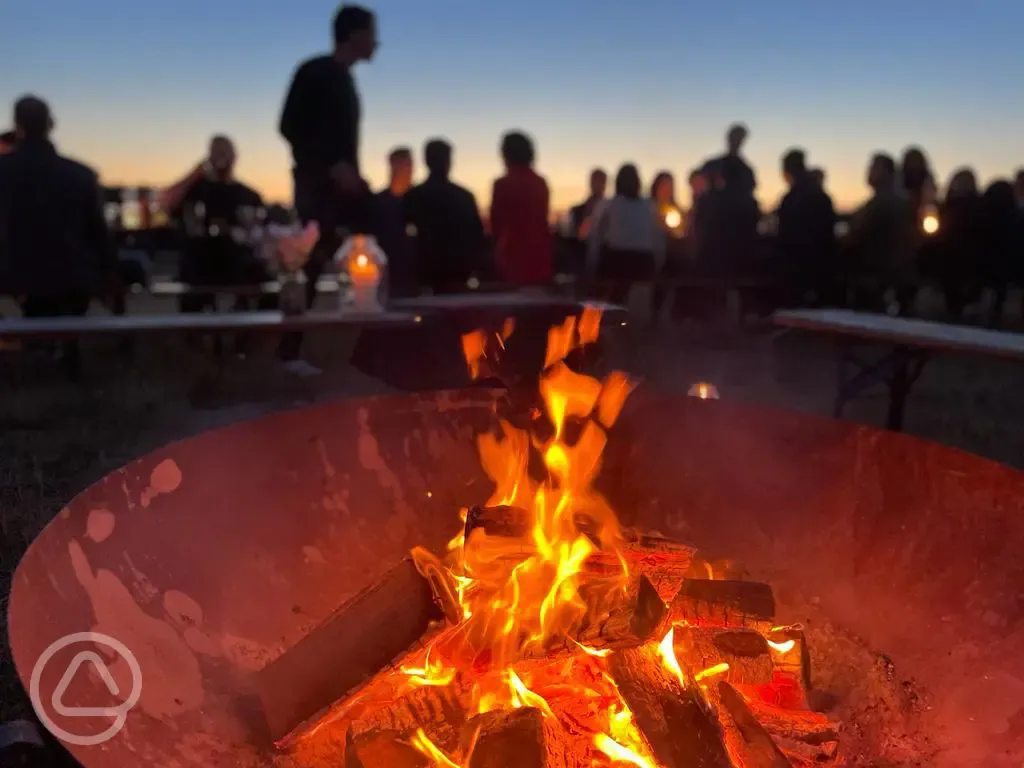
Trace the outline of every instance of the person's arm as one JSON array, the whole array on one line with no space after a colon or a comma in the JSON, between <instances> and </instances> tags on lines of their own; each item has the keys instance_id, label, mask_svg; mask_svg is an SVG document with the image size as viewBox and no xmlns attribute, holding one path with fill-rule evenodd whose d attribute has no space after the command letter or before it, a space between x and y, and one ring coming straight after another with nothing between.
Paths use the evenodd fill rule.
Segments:
<instances>
[{"instance_id":1,"label":"person's arm","mask_svg":"<svg viewBox=\"0 0 1024 768\"><path fill-rule=\"evenodd\" d=\"M492 189L491 205L489 219L490 231L496 242L499 241L506 225L506 205L503 196L503 186L500 179L494 182Z\"/></svg>"},{"instance_id":2,"label":"person's arm","mask_svg":"<svg viewBox=\"0 0 1024 768\"><path fill-rule=\"evenodd\" d=\"M177 212L185 200L193 186L207 174L207 162L204 160L190 171L187 175L175 183L158 193L157 202L161 210L166 214L170 216Z\"/></svg>"},{"instance_id":3,"label":"person's arm","mask_svg":"<svg viewBox=\"0 0 1024 768\"><path fill-rule=\"evenodd\" d=\"M308 106L315 95L312 91L312 83L308 65L302 65L295 72L286 95L279 121L279 133L293 147L303 139L305 133L309 130L308 113Z\"/></svg>"},{"instance_id":4,"label":"person's arm","mask_svg":"<svg viewBox=\"0 0 1024 768\"><path fill-rule=\"evenodd\" d=\"M467 241L470 245L473 262L473 272L479 276L484 270L484 258L486 238L483 223L475 196L467 190L466 195L466 207Z\"/></svg>"}]
</instances>

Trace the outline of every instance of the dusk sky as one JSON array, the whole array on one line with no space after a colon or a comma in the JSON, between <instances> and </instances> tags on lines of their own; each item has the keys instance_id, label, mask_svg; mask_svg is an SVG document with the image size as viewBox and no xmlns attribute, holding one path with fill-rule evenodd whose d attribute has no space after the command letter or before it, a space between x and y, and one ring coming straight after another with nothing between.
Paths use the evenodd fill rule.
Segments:
<instances>
[{"instance_id":1,"label":"dusk sky","mask_svg":"<svg viewBox=\"0 0 1024 768\"><path fill-rule=\"evenodd\" d=\"M864 168L869 153L881 148L896 154L913 141L926 148L942 185L956 165L971 164L984 182L1024 164L1022 78L1024 5L1006 0L889 0L800 0L695 2L691 0L552 0L382 0L376 3L382 45L375 60L356 69L364 110L361 158L364 172L376 185L385 181L385 153L395 144L412 144L418 155L424 139L440 134L456 146L454 176L488 204L491 180L502 171L496 148L502 131L520 127L535 137L539 170L549 179L556 209L583 197L586 174L593 165L614 169L623 161L636 161L646 182L662 167L676 173L680 202L688 203L684 177L701 159L721 151L725 126L740 119L752 129L746 153L757 170L761 201L772 206L782 190L778 159L788 146L804 146L812 164L826 167L832 196L844 208L865 195ZM32 91L50 101L58 122L55 139L62 151L96 166L106 184L167 184L201 159L209 135L221 131L235 137L240 153L238 175L272 199L291 200L290 157L275 128L284 91L298 61L329 48L333 0L165 0L27 0L0 0L0 104Z\"/></svg>"}]
</instances>

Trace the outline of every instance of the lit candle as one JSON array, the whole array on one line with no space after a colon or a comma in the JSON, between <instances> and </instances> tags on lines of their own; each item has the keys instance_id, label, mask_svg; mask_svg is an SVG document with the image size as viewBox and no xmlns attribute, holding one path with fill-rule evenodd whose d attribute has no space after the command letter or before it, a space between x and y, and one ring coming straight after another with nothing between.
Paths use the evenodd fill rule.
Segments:
<instances>
[{"instance_id":1,"label":"lit candle","mask_svg":"<svg viewBox=\"0 0 1024 768\"><path fill-rule=\"evenodd\" d=\"M719 399L719 394L716 388L713 384L705 382L697 382L691 386L688 395L694 397L704 400L713 399Z\"/></svg>"},{"instance_id":2,"label":"lit candle","mask_svg":"<svg viewBox=\"0 0 1024 768\"><path fill-rule=\"evenodd\" d=\"M940 222L937 211L934 206L927 206L923 212L921 224L923 232L928 235L933 235L937 233L940 227Z\"/></svg>"},{"instance_id":3,"label":"lit candle","mask_svg":"<svg viewBox=\"0 0 1024 768\"><path fill-rule=\"evenodd\" d=\"M372 311L381 309L379 291L388 259L376 243L375 237L357 234L348 238L336 256L336 260L348 276L351 288L352 301L354 308L360 311Z\"/></svg>"}]
</instances>

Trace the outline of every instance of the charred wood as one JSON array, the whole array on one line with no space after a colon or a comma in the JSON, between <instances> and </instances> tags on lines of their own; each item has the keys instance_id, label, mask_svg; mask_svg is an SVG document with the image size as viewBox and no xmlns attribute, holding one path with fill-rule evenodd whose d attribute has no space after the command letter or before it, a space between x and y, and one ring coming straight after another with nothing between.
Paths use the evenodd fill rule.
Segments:
<instances>
[{"instance_id":1,"label":"charred wood","mask_svg":"<svg viewBox=\"0 0 1024 768\"><path fill-rule=\"evenodd\" d=\"M697 687L691 682L684 687L663 664L656 643L614 652L609 658L609 669L623 699L634 715L635 721L655 757L664 768L728 768L731 764L724 745L721 726Z\"/></svg>"},{"instance_id":2,"label":"charred wood","mask_svg":"<svg viewBox=\"0 0 1024 768\"><path fill-rule=\"evenodd\" d=\"M688 579L684 583L670 605L670 620L674 623L685 623L697 626L708 626L755 629L764 634L770 631L775 617L775 601L770 585L758 582Z\"/></svg>"},{"instance_id":3,"label":"charred wood","mask_svg":"<svg viewBox=\"0 0 1024 768\"><path fill-rule=\"evenodd\" d=\"M379 731L357 737L350 731L346 735L345 758L345 768L427 768L430 764L427 758L413 747L402 733L391 731Z\"/></svg>"},{"instance_id":4,"label":"charred wood","mask_svg":"<svg viewBox=\"0 0 1024 768\"><path fill-rule=\"evenodd\" d=\"M741 694L726 681L720 681L716 690L720 716L726 736L725 740L730 755L734 763L745 768L788 768L792 765L773 740L749 710Z\"/></svg>"},{"instance_id":5,"label":"charred wood","mask_svg":"<svg viewBox=\"0 0 1024 768\"><path fill-rule=\"evenodd\" d=\"M292 647L258 673L256 683L271 738L283 746L289 734L369 679L404 653L426 632L431 622L440 618L427 581L418 573L412 560L406 559L384 575L379 581L344 603L335 612Z\"/></svg>"},{"instance_id":6,"label":"charred wood","mask_svg":"<svg viewBox=\"0 0 1024 768\"><path fill-rule=\"evenodd\" d=\"M723 663L730 667L718 678L735 684L764 684L771 681L773 673L773 660L768 643L763 636L752 630L734 630L711 627L677 626L674 631L675 652L680 666L692 676Z\"/></svg>"},{"instance_id":7,"label":"charred wood","mask_svg":"<svg viewBox=\"0 0 1024 768\"><path fill-rule=\"evenodd\" d=\"M512 710L494 711L474 717L464 725L462 740L464 753L469 755L468 768L505 768L512 765L518 768L583 768L583 757L559 724L535 708L521 708Z\"/></svg>"}]
</instances>

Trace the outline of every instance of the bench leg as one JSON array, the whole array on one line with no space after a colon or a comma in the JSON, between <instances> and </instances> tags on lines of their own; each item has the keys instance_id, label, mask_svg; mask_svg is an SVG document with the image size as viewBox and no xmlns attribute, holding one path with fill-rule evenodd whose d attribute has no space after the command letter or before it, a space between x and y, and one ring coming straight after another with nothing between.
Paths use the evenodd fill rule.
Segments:
<instances>
[{"instance_id":1,"label":"bench leg","mask_svg":"<svg viewBox=\"0 0 1024 768\"><path fill-rule=\"evenodd\" d=\"M848 344L840 344L838 370L838 390L833 409L833 417L841 418L846 403L856 398L875 385L883 384L887 387L889 396L886 425L891 431L902 431L906 402L911 390L921 373L929 357L927 351L898 346L887 351L878 359L866 362L854 357ZM858 370L851 376L847 376L847 363L851 364Z\"/></svg>"}]
</instances>

